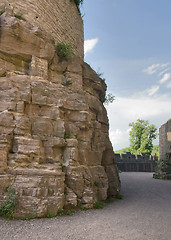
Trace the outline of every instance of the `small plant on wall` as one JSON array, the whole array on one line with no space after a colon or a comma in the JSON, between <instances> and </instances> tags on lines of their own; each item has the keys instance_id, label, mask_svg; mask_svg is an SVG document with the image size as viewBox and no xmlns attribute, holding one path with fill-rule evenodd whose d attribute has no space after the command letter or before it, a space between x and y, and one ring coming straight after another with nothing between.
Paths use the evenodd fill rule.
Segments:
<instances>
[{"instance_id":1,"label":"small plant on wall","mask_svg":"<svg viewBox=\"0 0 171 240\"><path fill-rule=\"evenodd\" d=\"M73 55L73 51L72 46L69 42L68 44L62 43L58 43L56 46L57 55L58 55L60 60L62 61L63 60L69 60Z\"/></svg>"}]
</instances>

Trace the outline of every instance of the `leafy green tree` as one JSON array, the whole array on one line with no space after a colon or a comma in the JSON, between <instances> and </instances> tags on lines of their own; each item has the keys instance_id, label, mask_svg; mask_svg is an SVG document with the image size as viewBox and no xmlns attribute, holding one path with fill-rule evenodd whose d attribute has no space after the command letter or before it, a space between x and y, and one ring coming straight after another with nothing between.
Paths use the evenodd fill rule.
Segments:
<instances>
[{"instance_id":1,"label":"leafy green tree","mask_svg":"<svg viewBox=\"0 0 171 240\"><path fill-rule=\"evenodd\" d=\"M153 140L156 139L157 135L157 129L154 124L149 125L149 121L142 120L138 119L135 123L133 122L128 125L132 127L129 133L130 137L130 150L132 154L137 154L144 153L150 155L153 149Z\"/></svg>"}]
</instances>

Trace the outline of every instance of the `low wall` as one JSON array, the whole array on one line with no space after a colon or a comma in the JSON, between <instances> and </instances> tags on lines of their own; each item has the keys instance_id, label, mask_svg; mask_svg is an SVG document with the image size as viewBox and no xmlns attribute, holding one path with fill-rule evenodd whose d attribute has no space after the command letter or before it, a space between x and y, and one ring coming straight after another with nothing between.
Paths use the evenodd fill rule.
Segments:
<instances>
[{"instance_id":1,"label":"low wall","mask_svg":"<svg viewBox=\"0 0 171 240\"><path fill-rule=\"evenodd\" d=\"M138 155L136 156L128 152L129 153L123 154L115 154L115 159L117 163L118 168L120 171L133 172L154 172L156 167L156 162L158 159L158 158L155 154L155 156L144 155L146 154Z\"/></svg>"}]
</instances>

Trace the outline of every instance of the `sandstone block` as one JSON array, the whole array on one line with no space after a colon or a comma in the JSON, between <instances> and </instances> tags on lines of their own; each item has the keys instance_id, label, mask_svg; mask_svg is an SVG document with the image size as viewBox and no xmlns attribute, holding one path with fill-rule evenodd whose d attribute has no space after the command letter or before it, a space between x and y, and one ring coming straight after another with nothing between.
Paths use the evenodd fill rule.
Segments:
<instances>
[{"instance_id":1,"label":"sandstone block","mask_svg":"<svg viewBox=\"0 0 171 240\"><path fill-rule=\"evenodd\" d=\"M87 187L84 189L82 200L82 203L85 204L93 204L94 202L94 193L92 189Z\"/></svg>"},{"instance_id":2,"label":"sandstone block","mask_svg":"<svg viewBox=\"0 0 171 240\"><path fill-rule=\"evenodd\" d=\"M83 111L77 112L71 111L68 118L69 118L70 121L81 122L86 122L90 121L89 114L87 111Z\"/></svg>"},{"instance_id":3,"label":"sandstone block","mask_svg":"<svg viewBox=\"0 0 171 240\"><path fill-rule=\"evenodd\" d=\"M68 72L66 72L65 75L66 79L71 82L71 85L68 87L74 91L81 90L82 88L82 75L74 73Z\"/></svg>"},{"instance_id":4,"label":"sandstone block","mask_svg":"<svg viewBox=\"0 0 171 240\"><path fill-rule=\"evenodd\" d=\"M16 111L19 113L24 113L25 105L24 101L20 101L22 102L18 102L16 106Z\"/></svg>"},{"instance_id":5,"label":"sandstone block","mask_svg":"<svg viewBox=\"0 0 171 240\"><path fill-rule=\"evenodd\" d=\"M45 147L58 147L62 148L66 146L67 144L65 140L65 139L58 137L50 137L46 139L43 144L44 144Z\"/></svg>"},{"instance_id":6,"label":"sandstone block","mask_svg":"<svg viewBox=\"0 0 171 240\"><path fill-rule=\"evenodd\" d=\"M36 139L32 139L23 137L17 137L14 139L13 152L16 153L28 155L32 154L35 155L40 156L41 154L41 141Z\"/></svg>"},{"instance_id":7,"label":"sandstone block","mask_svg":"<svg viewBox=\"0 0 171 240\"><path fill-rule=\"evenodd\" d=\"M1 185L0 190L0 199L2 199L2 196L6 193L11 181L10 176L10 175L5 174L7 175L2 174L4 175L0 175L0 187Z\"/></svg>"},{"instance_id":8,"label":"sandstone block","mask_svg":"<svg viewBox=\"0 0 171 240\"><path fill-rule=\"evenodd\" d=\"M65 130L64 121L61 119L57 119L57 120L53 122L54 132L54 136L57 137L64 138Z\"/></svg>"},{"instance_id":9,"label":"sandstone block","mask_svg":"<svg viewBox=\"0 0 171 240\"><path fill-rule=\"evenodd\" d=\"M66 139L66 141L67 147L71 147L76 148L78 147L78 140L76 139Z\"/></svg>"},{"instance_id":10,"label":"sandstone block","mask_svg":"<svg viewBox=\"0 0 171 240\"><path fill-rule=\"evenodd\" d=\"M99 151L100 152L88 150L81 150L80 153L83 163L84 163L88 166L92 166L101 165L102 157L102 153Z\"/></svg>"},{"instance_id":11,"label":"sandstone block","mask_svg":"<svg viewBox=\"0 0 171 240\"><path fill-rule=\"evenodd\" d=\"M79 57L72 57L69 61L67 67L67 71L70 72L76 73L82 75L82 71L83 67L81 66L83 66L83 62L81 59L81 62Z\"/></svg>"},{"instance_id":12,"label":"sandstone block","mask_svg":"<svg viewBox=\"0 0 171 240\"><path fill-rule=\"evenodd\" d=\"M36 135L40 136L41 139L41 136L53 136L54 131L53 128L53 124L51 120L46 118L33 118L32 121L32 131L34 135Z\"/></svg>"},{"instance_id":13,"label":"sandstone block","mask_svg":"<svg viewBox=\"0 0 171 240\"><path fill-rule=\"evenodd\" d=\"M19 115L17 116L18 115L14 116L15 123L16 127L15 128L14 133L18 135L31 134L31 123L29 118L24 116Z\"/></svg>"},{"instance_id":14,"label":"sandstone block","mask_svg":"<svg viewBox=\"0 0 171 240\"><path fill-rule=\"evenodd\" d=\"M77 198L82 198L82 196L84 188L83 170L83 168L81 167L77 167L79 166L75 167L69 166L67 167L66 168L66 183L67 187L68 187L73 190L73 191L77 196Z\"/></svg>"},{"instance_id":15,"label":"sandstone block","mask_svg":"<svg viewBox=\"0 0 171 240\"><path fill-rule=\"evenodd\" d=\"M66 147L64 150L63 155L63 162L65 166L70 166L68 165L72 166L77 164L76 163L78 160L78 149L76 148L68 147L70 148Z\"/></svg>"},{"instance_id":16,"label":"sandstone block","mask_svg":"<svg viewBox=\"0 0 171 240\"><path fill-rule=\"evenodd\" d=\"M7 101L3 102L1 100L0 108L0 112L2 112L6 110L11 111L15 111L16 107L16 103L14 102L5 102Z\"/></svg>"},{"instance_id":17,"label":"sandstone block","mask_svg":"<svg viewBox=\"0 0 171 240\"><path fill-rule=\"evenodd\" d=\"M72 206L76 207L77 205L77 196L76 195L70 188L66 187L66 198L65 202L66 200L65 204L66 206L70 205L68 206Z\"/></svg>"},{"instance_id":18,"label":"sandstone block","mask_svg":"<svg viewBox=\"0 0 171 240\"><path fill-rule=\"evenodd\" d=\"M7 169L7 152L5 151L1 151L0 149L0 174L4 173Z\"/></svg>"},{"instance_id":19,"label":"sandstone block","mask_svg":"<svg viewBox=\"0 0 171 240\"><path fill-rule=\"evenodd\" d=\"M0 112L0 126L11 128L14 128L15 124L14 126L13 114L11 113L6 110L2 112Z\"/></svg>"},{"instance_id":20,"label":"sandstone block","mask_svg":"<svg viewBox=\"0 0 171 240\"><path fill-rule=\"evenodd\" d=\"M47 60L43 59L33 56L32 55L31 68L31 75L35 76L39 76L46 79L48 78L48 64Z\"/></svg>"}]
</instances>

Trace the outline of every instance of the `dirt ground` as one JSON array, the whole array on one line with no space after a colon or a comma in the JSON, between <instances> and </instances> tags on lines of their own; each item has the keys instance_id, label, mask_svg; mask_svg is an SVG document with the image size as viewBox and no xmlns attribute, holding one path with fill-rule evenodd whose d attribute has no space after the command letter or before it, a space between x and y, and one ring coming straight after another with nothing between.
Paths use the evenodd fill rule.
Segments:
<instances>
[{"instance_id":1,"label":"dirt ground","mask_svg":"<svg viewBox=\"0 0 171 240\"><path fill-rule=\"evenodd\" d=\"M71 216L64 216L48 219L37 219L22 221L6 221L0 218L0 239L3 240L78 240L171 240L171 181L157 180L152 178L152 173L122 173L120 174L122 185L121 193L125 196L122 200L116 200L113 202L106 205L103 209L97 210L81 211Z\"/></svg>"}]
</instances>

